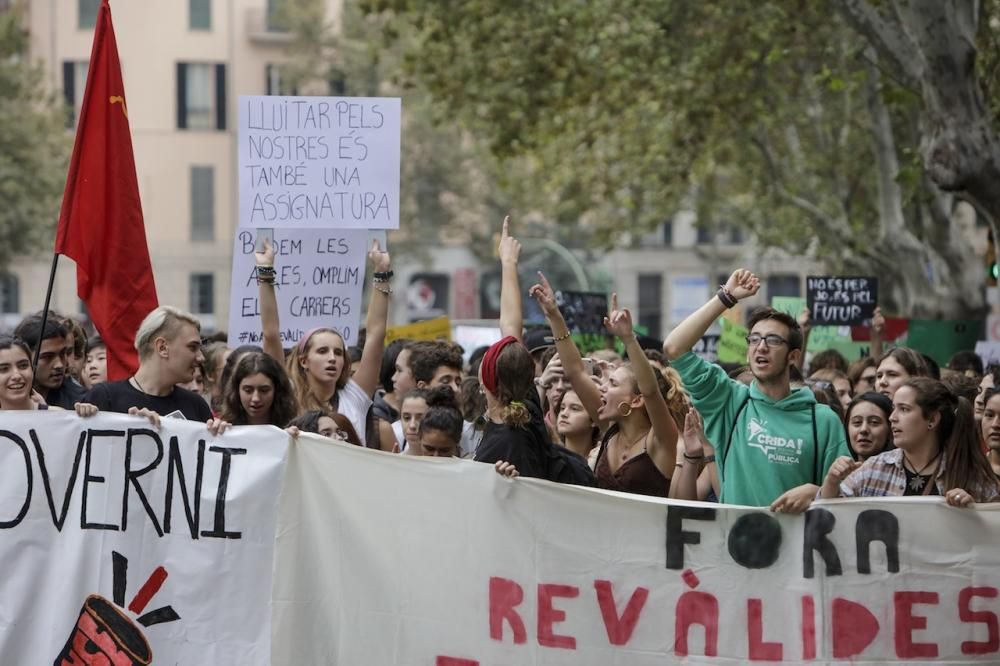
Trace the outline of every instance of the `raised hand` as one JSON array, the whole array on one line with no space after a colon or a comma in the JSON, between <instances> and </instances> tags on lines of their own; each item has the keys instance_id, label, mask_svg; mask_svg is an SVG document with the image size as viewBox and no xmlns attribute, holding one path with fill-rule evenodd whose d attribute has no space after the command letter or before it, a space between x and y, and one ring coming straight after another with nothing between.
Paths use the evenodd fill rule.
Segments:
<instances>
[{"instance_id":1,"label":"raised hand","mask_svg":"<svg viewBox=\"0 0 1000 666\"><path fill-rule=\"evenodd\" d=\"M381 251L378 239L374 239L371 248L368 253L368 258L375 272L386 272L390 270L391 266L391 260L388 251Z\"/></svg>"},{"instance_id":2,"label":"raised hand","mask_svg":"<svg viewBox=\"0 0 1000 666\"><path fill-rule=\"evenodd\" d=\"M518 261L521 248L521 244L513 237L509 235L509 216L505 216L502 226L502 233L498 248L498 253L502 264L511 264L516 265Z\"/></svg>"},{"instance_id":3,"label":"raised hand","mask_svg":"<svg viewBox=\"0 0 1000 666\"><path fill-rule=\"evenodd\" d=\"M745 269L739 269L734 271L727 281L725 287L733 297L739 300L755 295L760 289L760 281L755 274Z\"/></svg>"},{"instance_id":4,"label":"raised hand","mask_svg":"<svg viewBox=\"0 0 1000 666\"><path fill-rule=\"evenodd\" d=\"M880 307L876 307L873 312L872 325L873 331L880 335L884 332L885 326L885 319L881 311Z\"/></svg>"},{"instance_id":5,"label":"raised hand","mask_svg":"<svg viewBox=\"0 0 1000 666\"><path fill-rule=\"evenodd\" d=\"M553 289L542 272L538 272L539 281L529 289L529 295L537 301L544 314L548 317L559 313L558 307Z\"/></svg>"},{"instance_id":6,"label":"raised hand","mask_svg":"<svg viewBox=\"0 0 1000 666\"><path fill-rule=\"evenodd\" d=\"M699 413L694 407L690 407L685 416L683 435L682 435L685 455L692 457L699 457L704 455L704 431L702 418Z\"/></svg>"},{"instance_id":7,"label":"raised hand","mask_svg":"<svg viewBox=\"0 0 1000 666\"><path fill-rule=\"evenodd\" d=\"M265 237L262 240L262 249L259 251L255 251L255 255L256 265L261 266L273 266L275 259L275 251L269 239Z\"/></svg>"},{"instance_id":8,"label":"raised hand","mask_svg":"<svg viewBox=\"0 0 1000 666\"><path fill-rule=\"evenodd\" d=\"M798 316L797 321L803 334L806 335L810 332L812 324L811 313L810 309L808 307L804 307Z\"/></svg>"},{"instance_id":9,"label":"raised hand","mask_svg":"<svg viewBox=\"0 0 1000 666\"><path fill-rule=\"evenodd\" d=\"M635 335L632 323L632 316L628 309L619 309L617 293L612 294L611 310L608 315L604 319L604 324L609 332L617 336L623 340L627 340L634 337Z\"/></svg>"}]
</instances>

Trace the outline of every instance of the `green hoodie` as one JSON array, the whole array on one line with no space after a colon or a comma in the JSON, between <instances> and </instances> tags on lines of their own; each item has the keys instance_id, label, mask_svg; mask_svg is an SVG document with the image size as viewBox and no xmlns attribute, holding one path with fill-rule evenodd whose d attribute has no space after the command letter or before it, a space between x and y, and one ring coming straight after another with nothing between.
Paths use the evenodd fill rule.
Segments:
<instances>
[{"instance_id":1,"label":"green hoodie","mask_svg":"<svg viewBox=\"0 0 1000 666\"><path fill-rule=\"evenodd\" d=\"M729 378L721 367L711 364L692 353L688 353L672 362L703 418L707 439L714 444L721 483L721 502L752 506L767 506L786 491L806 483L821 485L826 472L837 457L849 455L843 426L829 406L817 404L811 389L798 388L781 400L774 401L762 392L754 381L749 387ZM816 438L813 435L813 407L815 411Z\"/></svg>"}]
</instances>

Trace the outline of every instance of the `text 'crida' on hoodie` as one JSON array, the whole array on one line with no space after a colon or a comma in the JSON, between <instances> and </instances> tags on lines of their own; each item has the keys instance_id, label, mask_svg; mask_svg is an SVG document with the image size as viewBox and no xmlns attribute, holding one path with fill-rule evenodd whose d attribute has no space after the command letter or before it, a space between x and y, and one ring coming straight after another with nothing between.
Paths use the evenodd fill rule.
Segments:
<instances>
[{"instance_id":1,"label":"text 'crida' on hoodie","mask_svg":"<svg viewBox=\"0 0 1000 666\"><path fill-rule=\"evenodd\" d=\"M704 420L706 436L716 449L716 458L721 484L721 503L766 507L785 492L806 483L821 485L826 472L837 457L849 455L844 429L836 415L828 406L817 404L811 389L798 388L777 402L760 391L755 380L749 387L728 377L722 367L710 363L689 352L671 363L681 376L685 387Z\"/></svg>"}]
</instances>

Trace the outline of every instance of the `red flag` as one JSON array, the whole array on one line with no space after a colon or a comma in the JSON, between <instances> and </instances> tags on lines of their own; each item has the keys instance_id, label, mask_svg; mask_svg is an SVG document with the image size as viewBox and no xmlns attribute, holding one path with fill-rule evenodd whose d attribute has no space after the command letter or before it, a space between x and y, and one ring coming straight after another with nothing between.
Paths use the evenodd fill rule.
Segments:
<instances>
[{"instance_id":1,"label":"red flag","mask_svg":"<svg viewBox=\"0 0 1000 666\"><path fill-rule=\"evenodd\" d=\"M94 324L107 346L108 380L124 379L139 367L133 340L140 322L158 304L144 228L120 64L108 0L103 0L98 13L86 86L62 204L54 252L71 257L77 264L78 295L86 304Z\"/></svg>"}]
</instances>

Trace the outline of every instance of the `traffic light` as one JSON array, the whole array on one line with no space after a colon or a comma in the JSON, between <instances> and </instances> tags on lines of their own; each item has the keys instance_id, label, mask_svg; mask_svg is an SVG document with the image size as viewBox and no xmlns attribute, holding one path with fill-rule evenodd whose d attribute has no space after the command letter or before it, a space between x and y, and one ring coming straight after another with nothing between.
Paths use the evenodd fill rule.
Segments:
<instances>
[{"instance_id":1,"label":"traffic light","mask_svg":"<svg viewBox=\"0 0 1000 666\"><path fill-rule=\"evenodd\" d=\"M991 231L988 236L985 258L986 268L986 286L997 286L1000 275L1000 265L998 265L995 241Z\"/></svg>"}]
</instances>

